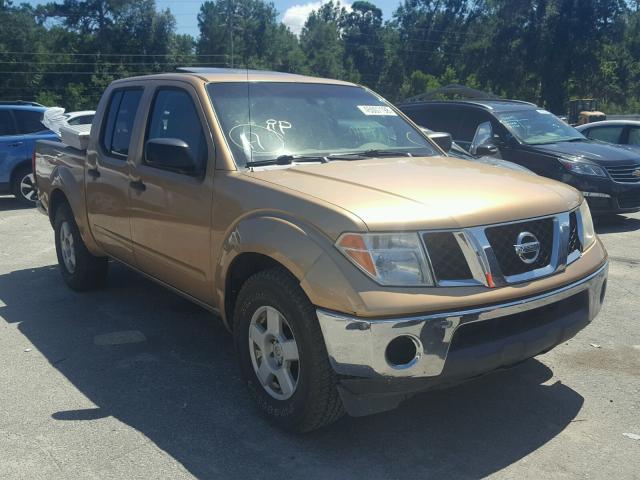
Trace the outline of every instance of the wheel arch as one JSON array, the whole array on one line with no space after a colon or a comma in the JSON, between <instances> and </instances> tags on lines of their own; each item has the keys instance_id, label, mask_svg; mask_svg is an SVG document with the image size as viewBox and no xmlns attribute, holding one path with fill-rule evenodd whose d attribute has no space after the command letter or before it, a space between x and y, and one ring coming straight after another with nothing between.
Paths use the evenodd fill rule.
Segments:
<instances>
[{"instance_id":1,"label":"wheel arch","mask_svg":"<svg viewBox=\"0 0 640 480\"><path fill-rule=\"evenodd\" d=\"M65 203L71 207L68 199L65 193L59 188L54 188L50 193L49 197L48 214L51 224L53 224L55 216L56 211L61 205Z\"/></svg>"},{"instance_id":2,"label":"wheel arch","mask_svg":"<svg viewBox=\"0 0 640 480\"><path fill-rule=\"evenodd\" d=\"M316 261L325 252L322 243L330 244L329 240L325 238L313 227L297 222L293 219L266 215L246 218L239 221L227 232L216 267L217 301L227 327L232 330L234 308L239 290L249 277L262 270L279 267L285 270L300 283ZM306 295L311 299L311 295L301 286Z\"/></svg>"}]
</instances>

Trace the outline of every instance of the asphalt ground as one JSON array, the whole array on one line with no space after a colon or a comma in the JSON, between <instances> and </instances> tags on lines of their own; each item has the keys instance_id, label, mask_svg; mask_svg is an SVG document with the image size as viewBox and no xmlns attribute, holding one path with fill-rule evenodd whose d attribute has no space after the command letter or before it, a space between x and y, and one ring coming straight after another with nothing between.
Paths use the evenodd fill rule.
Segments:
<instances>
[{"instance_id":1,"label":"asphalt ground","mask_svg":"<svg viewBox=\"0 0 640 480\"><path fill-rule=\"evenodd\" d=\"M210 313L115 263L105 290L82 294L72 292L64 285L57 269L52 230L46 218L33 209L20 209L14 199L0 197L0 478L50 479L169 478L354 479L455 478L556 478L627 479L640 477L640 215L619 216L597 224L612 261L606 303L599 317L573 339L549 353L511 369L448 390L417 395L394 411L363 418L345 418L325 429L297 437L273 428L259 417L239 377L230 336Z\"/></svg>"}]
</instances>

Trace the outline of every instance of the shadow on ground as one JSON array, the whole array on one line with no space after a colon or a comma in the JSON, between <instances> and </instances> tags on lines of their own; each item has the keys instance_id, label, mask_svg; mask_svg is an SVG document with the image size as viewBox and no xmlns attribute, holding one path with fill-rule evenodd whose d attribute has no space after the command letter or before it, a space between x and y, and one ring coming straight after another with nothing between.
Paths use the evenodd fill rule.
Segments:
<instances>
[{"instance_id":1,"label":"shadow on ground","mask_svg":"<svg viewBox=\"0 0 640 480\"><path fill-rule=\"evenodd\" d=\"M595 217L594 219L594 223L597 233L601 234L629 232L640 230L640 219L619 215L609 215L611 216Z\"/></svg>"},{"instance_id":2,"label":"shadow on ground","mask_svg":"<svg viewBox=\"0 0 640 480\"><path fill-rule=\"evenodd\" d=\"M55 266L17 271L0 276L0 315L8 323L19 323L19 329L74 386L99 408L51 412L56 421L92 421L111 415L147 436L197 477L292 478L478 478L491 474L526 456L556 436L573 420L583 404L582 396L560 383L543 385L551 376L551 370L534 359L517 368L445 391L418 395L393 412L357 419L346 417L328 428L299 437L277 431L258 417L238 375L230 336L210 314L118 265L112 265L108 288L99 292L78 294L66 290ZM139 343L111 345L103 339L128 337L110 333L136 330L145 336Z\"/></svg>"},{"instance_id":3,"label":"shadow on ground","mask_svg":"<svg viewBox=\"0 0 640 480\"><path fill-rule=\"evenodd\" d=\"M21 210L35 208L35 204L31 205L25 205L20 202L13 196L0 196L0 212L4 211L17 210Z\"/></svg>"}]
</instances>

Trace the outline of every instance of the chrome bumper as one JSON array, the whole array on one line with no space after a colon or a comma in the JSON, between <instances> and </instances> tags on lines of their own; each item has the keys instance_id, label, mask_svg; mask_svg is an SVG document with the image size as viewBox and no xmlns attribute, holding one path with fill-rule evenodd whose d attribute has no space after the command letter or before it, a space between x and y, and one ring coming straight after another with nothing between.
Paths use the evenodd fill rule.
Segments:
<instances>
[{"instance_id":1,"label":"chrome bumper","mask_svg":"<svg viewBox=\"0 0 640 480\"><path fill-rule=\"evenodd\" d=\"M584 291L588 291L588 321L592 320L600 311L603 285L608 275L608 263L604 263L597 271L578 281L546 293L501 304L465 310L400 318L369 320L318 309L317 313L332 366L338 374L370 378L379 377L432 377L440 375L444 368L452 338L457 328L468 323L486 321L542 307L566 299ZM415 342L417 353L413 360L402 366L394 366L387 361L385 352L390 342L400 336L408 337Z\"/></svg>"}]
</instances>

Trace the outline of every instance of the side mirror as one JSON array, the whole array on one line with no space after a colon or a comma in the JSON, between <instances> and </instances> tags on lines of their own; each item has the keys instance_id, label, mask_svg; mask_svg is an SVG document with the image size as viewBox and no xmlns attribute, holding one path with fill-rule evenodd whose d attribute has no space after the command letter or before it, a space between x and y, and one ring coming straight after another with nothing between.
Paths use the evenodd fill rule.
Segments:
<instances>
[{"instance_id":1,"label":"side mirror","mask_svg":"<svg viewBox=\"0 0 640 480\"><path fill-rule=\"evenodd\" d=\"M450 151L452 147L453 140L451 134L444 132L430 132L426 135L435 143L446 153Z\"/></svg>"},{"instance_id":2,"label":"side mirror","mask_svg":"<svg viewBox=\"0 0 640 480\"><path fill-rule=\"evenodd\" d=\"M494 144L490 142L487 142L483 144L476 147L475 151L475 155L482 156L492 156L498 153L498 147Z\"/></svg>"},{"instance_id":3,"label":"side mirror","mask_svg":"<svg viewBox=\"0 0 640 480\"><path fill-rule=\"evenodd\" d=\"M196 172L197 168L196 162L187 143L182 140L174 138L155 138L147 141L145 147L145 162L151 165L184 173L192 173Z\"/></svg>"}]
</instances>

